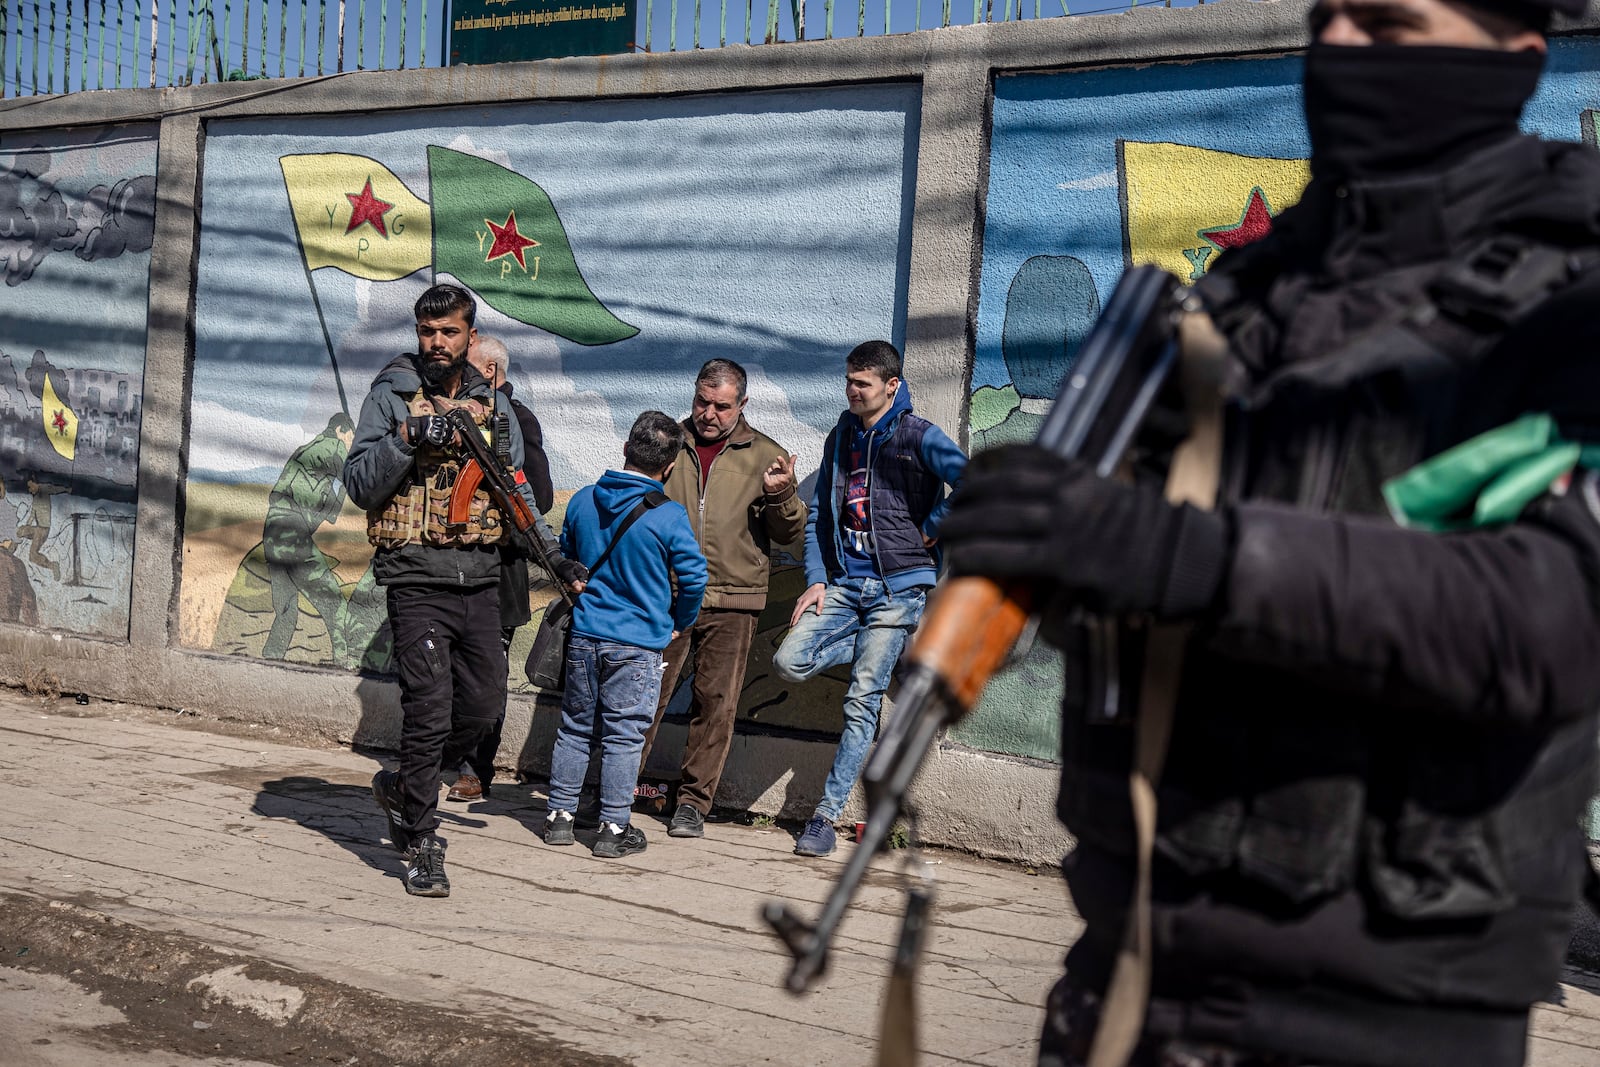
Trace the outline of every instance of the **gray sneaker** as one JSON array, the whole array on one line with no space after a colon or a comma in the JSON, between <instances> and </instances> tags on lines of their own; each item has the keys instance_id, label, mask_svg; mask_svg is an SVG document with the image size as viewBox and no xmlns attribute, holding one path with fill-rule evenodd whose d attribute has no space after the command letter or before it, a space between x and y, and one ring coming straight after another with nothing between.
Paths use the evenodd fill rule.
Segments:
<instances>
[{"instance_id":1,"label":"gray sneaker","mask_svg":"<svg viewBox=\"0 0 1600 1067\"><path fill-rule=\"evenodd\" d=\"M619 858L644 851L648 845L644 832L636 826L621 827L614 823L604 823L592 851L593 855L600 858Z\"/></svg>"},{"instance_id":2,"label":"gray sneaker","mask_svg":"<svg viewBox=\"0 0 1600 1067\"><path fill-rule=\"evenodd\" d=\"M555 810L548 813L545 821L544 840L546 844L555 846L570 845L575 843L574 827L575 821L571 812Z\"/></svg>"},{"instance_id":3,"label":"gray sneaker","mask_svg":"<svg viewBox=\"0 0 1600 1067\"><path fill-rule=\"evenodd\" d=\"M688 804L679 803L668 827L668 836L675 838L700 838L704 836L704 815Z\"/></svg>"}]
</instances>

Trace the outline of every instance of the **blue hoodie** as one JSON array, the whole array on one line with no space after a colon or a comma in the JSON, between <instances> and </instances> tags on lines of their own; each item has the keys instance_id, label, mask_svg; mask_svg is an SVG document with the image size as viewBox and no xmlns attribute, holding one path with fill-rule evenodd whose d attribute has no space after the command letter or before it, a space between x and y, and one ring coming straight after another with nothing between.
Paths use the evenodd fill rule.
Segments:
<instances>
[{"instance_id":1,"label":"blue hoodie","mask_svg":"<svg viewBox=\"0 0 1600 1067\"><path fill-rule=\"evenodd\" d=\"M644 513L627 531L598 572L592 573L573 613L572 631L598 639L661 651L670 642L672 631L688 629L697 616L707 579L707 566L683 505L668 501ZM596 484L580 489L568 504L560 542L563 553L592 569L624 518L649 491L665 492L661 482L631 471L607 471Z\"/></svg>"},{"instance_id":2,"label":"blue hoodie","mask_svg":"<svg viewBox=\"0 0 1600 1067\"><path fill-rule=\"evenodd\" d=\"M935 537L948 505L944 487L958 485L967 460L959 447L937 426L913 413L909 383L903 377L889 408L870 430L847 409L825 442L822 465L815 484L805 537L805 570L808 584L831 583L863 570L883 579L895 593L936 583L939 560L937 552L923 547L922 536ZM868 521L871 533L864 553L852 553L840 532L840 516L846 507L851 445L857 443L867 458Z\"/></svg>"}]
</instances>

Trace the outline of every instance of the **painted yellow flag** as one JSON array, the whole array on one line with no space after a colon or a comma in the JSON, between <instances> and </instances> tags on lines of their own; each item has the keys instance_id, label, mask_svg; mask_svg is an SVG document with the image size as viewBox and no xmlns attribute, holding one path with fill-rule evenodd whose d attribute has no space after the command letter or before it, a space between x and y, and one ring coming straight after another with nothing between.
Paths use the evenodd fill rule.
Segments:
<instances>
[{"instance_id":1,"label":"painted yellow flag","mask_svg":"<svg viewBox=\"0 0 1600 1067\"><path fill-rule=\"evenodd\" d=\"M280 163L307 270L330 266L370 280L397 280L432 264L432 230L430 205L415 196L386 166L366 156L340 153L281 156Z\"/></svg>"},{"instance_id":2,"label":"painted yellow flag","mask_svg":"<svg viewBox=\"0 0 1600 1067\"><path fill-rule=\"evenodd\" d=\"M1249 156L1173 143L1119 142L1119 176L1124 207L1125 246L1130 265L1154 264L1191 283L1204 274L1214 255L1265 236L1275 215L1297 202L1310 176L1307 160Z\"/></svg>"},{"instance_id":3,"label":"painted yellow flag","mask_svg":"<svg viewBox=\"0 0 1600 1067\"><path fill-rule=\"evenodd\" d=\"M66 403L57 396L48 374L43 382L42 415L46 436L56 452L68 461L74 460L76 439L79 423L78 417Z\"/></svg>"}]
</instances>

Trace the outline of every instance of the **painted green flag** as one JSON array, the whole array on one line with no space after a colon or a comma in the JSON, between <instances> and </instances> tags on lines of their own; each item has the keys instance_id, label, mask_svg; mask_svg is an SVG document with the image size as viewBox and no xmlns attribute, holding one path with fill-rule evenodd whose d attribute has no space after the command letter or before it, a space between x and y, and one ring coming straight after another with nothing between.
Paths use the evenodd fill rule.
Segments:
<instances>
[{"instance_id":1,"label":"painted green flag","mask_svg":"<svg viewBox=\"0 0 1600 1067\"><path fill-rule=\"evenodd\" d=\"M583 345L610 344L636 335L639 331L612 314L591 291L583 278L552 200L534 181L490 161L443 147L428 146L433 219L434 261L436 270L450 273L487 303L508 316Z\"/></svg>"}]
</instances>

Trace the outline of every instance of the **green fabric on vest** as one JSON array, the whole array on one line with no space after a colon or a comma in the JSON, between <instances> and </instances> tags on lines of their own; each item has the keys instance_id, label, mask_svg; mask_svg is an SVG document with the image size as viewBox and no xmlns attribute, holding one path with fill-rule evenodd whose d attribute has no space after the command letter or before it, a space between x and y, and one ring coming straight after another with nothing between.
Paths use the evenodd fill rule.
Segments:
<instances>
[{"instance_id":1,"label":"green fabric on vest","mask_svg":"<svg viewBox=\"0 0 1600 1067\"><path fill-rule=\"evenodd\" d=\"M1403 526L1440 533L1513 522L1527 504L1548 490L1553 482L1578 467L1600 467L1600 446L1583 446L1562 440L1548 414L1530 414L1477 436L1418 465L1385 483L1382 492L1394 519Z\"/></svg>"}]
</instances>

